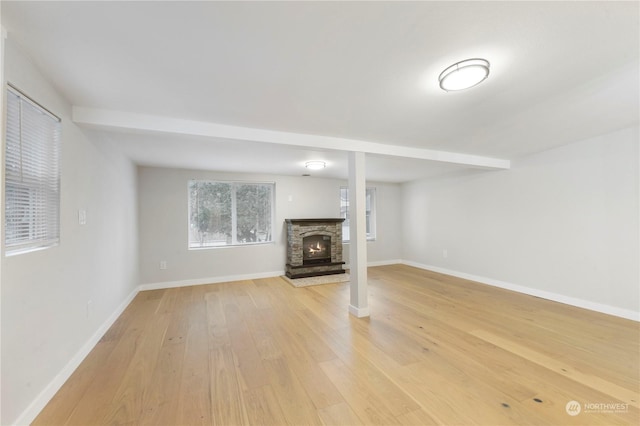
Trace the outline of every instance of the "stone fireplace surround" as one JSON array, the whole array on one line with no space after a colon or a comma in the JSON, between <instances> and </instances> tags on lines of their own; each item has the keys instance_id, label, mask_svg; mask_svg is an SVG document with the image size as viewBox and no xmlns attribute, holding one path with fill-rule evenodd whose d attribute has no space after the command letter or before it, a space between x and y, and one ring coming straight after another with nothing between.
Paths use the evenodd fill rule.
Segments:
<instances>
[{"instance_id":1,"label":"stone fireplace surround","mask_svg":"<svg viewBox=\"0 0 640 426\"><path fill-rule=\"evenodd\" d=\"M287 278L301 278L305 277L346 273L342 266L346 263L342 261L343 248L342 245L342 226L343 218L324 218L320 219L285 219L287 230L287 252L285 270ZM303 238L315 235L322 236L331 238L331 244L330 249L331 257L330 261L316 264L305 264L303 257Z\"/></svg>"}]
</instances>

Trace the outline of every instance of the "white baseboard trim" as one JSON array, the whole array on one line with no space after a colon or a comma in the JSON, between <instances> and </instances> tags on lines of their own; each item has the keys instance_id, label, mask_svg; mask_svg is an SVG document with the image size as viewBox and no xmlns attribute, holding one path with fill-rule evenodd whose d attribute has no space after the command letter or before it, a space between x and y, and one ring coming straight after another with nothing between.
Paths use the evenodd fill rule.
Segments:
<instances>
[{"instance_id":1,"label":"white baseboard trim","mask_svg":"<svg viewBox=\"0 0 640 426\"><path fill-rule=\"evenodd\" d=\"M456 271L430 265L421 264L416 262L403 260L401 263L409 266L453 276L509 290L565 304L635 321L640 323L640 313L630 310L568 296L556 293L532 288L489 278Z\"/></svg>"},{"instance_id":2,"label":"white baseboard trim","mask_svg":"<svg viewBox=\"0 0 640 426\"><path fill-rule=\"evenodd\" d=\"M374 261L366 263L368 267L384 266L398 264L402 263L402 259L391 259L393 260Z\"/></svg>"},{"instance_id":3,"label":"white baseboard trim","mask_svg":"<svg viewBox=\"0 0 640 426\"><path fill-rule=\"evenodd\" d=\"M86 357L127 307L138 293L140 287L136 287L128 296L94 333L89 339L64 367L44 389L32 402L18 418L13 424L20 426L31 424L42 410L48 403Z\"/></svg>"},{"instance_id":4,"label":"white baseboard trim","mask_svg":"<svg viewBox=\"0 0 640 426\"><path fill-rule=\"evenodd\" d=\"M281 276L285 274L284 270L251 274L233 275L183 280L141 284L139 287L139 291L153 290L198 285L247 280L266 278ZM366 263L368 267L382 266L402 263L402 260L398 259L394 259L390 260L376 261ZM345 264L345 269L349 269L349 265Z\"/></svg>"},{"instance_id":5,"label":"white baseboard trim","mask_svg":"<svg viewBox=\"0 0 640 426\"><path fill-rule=\"evenodd\" d=\"M354 306L350 304L348 309L350 314L354 315L355 317L360 318L369 317L370 315L369 307L363 308L359 308Z\"/></svg>"},{"instance_id":6,"label":"white baseboard trim","mask_svg":"<svg viewBox=\"0 0 640 426\"><path fill-rule=\"evenodd\" d=\"M193 279L188 280L172 281L154 283L142 284L138 287L140 291L163 289L208 284L213 284L227 282L276 277L284 275L286 273L283 270L277 271L251 274L235 275Z\"/></svg>"},{"instance_id":7,"label":"white baseboard trim","mask_svg":"<svg viewBox=\"0 0 640 426\"><path fill-rule=\"evenodd\" d=\"M397 264L401 264L403 261L400 259L393 259L389 260L375 261L367 262L367 267L385 266L390 265ZM350 264L347 262L344 266L345 269L350 269Z\"/></svg>"}]
</instances>

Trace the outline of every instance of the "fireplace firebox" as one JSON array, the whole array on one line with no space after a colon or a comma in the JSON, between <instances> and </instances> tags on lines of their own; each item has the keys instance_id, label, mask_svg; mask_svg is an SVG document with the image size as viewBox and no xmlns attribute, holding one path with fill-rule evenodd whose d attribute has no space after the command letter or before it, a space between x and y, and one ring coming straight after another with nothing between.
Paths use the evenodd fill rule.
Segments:
<instances>
[{"instance_id":1,"label":"fireplace firebox","mask_svg":"<svg viewBox=\"0 0 640 426\"><path fill-rule=\"evenodd\" d=\"M286 219L287 231L287 251L286 276L290 278L295 278L344 273L342 257L342 226L343 218L330 218L328 219Z\"/></svg>"},{"instance_id":2,"label":"fireplace firebox","mask_svg":"<svg viewBox=\"0 0 640 426\"><path fill-rule=\"evenodd\" d=\"M312 264L331 263L331 237L324 235L311 235L303 238L303 247L302 251L303 255L303 265Z\"/></svg>"}]
</instances>

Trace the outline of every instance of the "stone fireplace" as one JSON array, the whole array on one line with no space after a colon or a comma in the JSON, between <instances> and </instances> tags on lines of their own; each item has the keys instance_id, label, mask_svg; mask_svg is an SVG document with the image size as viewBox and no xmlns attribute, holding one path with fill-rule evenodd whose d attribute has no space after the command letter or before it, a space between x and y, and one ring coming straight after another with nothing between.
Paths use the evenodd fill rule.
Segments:
<instances>
[{"instance_id":1,"label":"stone fireplace","mask_svg":"<svg viewBox=\"0 0 640 426\"><path fill-rule=\"evenodd\" d=\"M286 219L287 231L287 243L286 276L290 278L297 278L344 273L342 257L342 226L343 218L329 218L327 219Z\"/></svg>"}]
</instances>

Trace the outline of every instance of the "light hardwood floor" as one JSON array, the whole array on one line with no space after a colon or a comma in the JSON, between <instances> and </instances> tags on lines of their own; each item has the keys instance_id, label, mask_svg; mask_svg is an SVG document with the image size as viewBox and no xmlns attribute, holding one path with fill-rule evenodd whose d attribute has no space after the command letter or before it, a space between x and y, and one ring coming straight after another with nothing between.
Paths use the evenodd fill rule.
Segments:
<instances>
[{"instance_id":1,"label":"light hardwood floor","mask_svg":"<svg viewBox=\"0 0 640 426\"><path fill-rule=\"evenodd\" d=\"M633 322L402 265L369 268L370 319L357 319L348 315L349 283L294 288L281 278L275 278L141 292L37 418L36 425L148 424L153 425L317 425L321 424L488 425L533 424L590 425L639 424L639 323ZM565 409L570 401L578 401L583 412L571 417Z\"/></svg>"}]
</instances>

